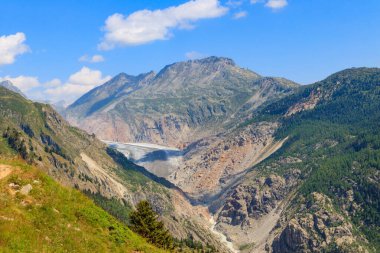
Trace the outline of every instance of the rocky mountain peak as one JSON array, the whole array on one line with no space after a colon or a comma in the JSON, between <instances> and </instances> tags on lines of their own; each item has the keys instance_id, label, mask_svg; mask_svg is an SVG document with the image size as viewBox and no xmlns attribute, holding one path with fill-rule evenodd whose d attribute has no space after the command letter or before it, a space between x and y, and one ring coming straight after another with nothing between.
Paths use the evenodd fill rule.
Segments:
<instances>
[{"instance_id":1,"label":"rocky mountain peak","mask_svg":"<svg viewBox=\"0 0 380 253\"><path fill-rule=\"evenodd\" d=\"M206 58L186 61L174 63L166 66L158 73L157 77L167 78L174 75L185 75L197 73L197 75L210 75L216 72L216 73L222 71L227 71L234 68L239 69L239 68L232 59L221 57L212 56Z\"/></svg>"},{"instance_id":2,"label":"rocky mountain peak","mask_svg":"<svg viewBox=\"0 0 380 253\"><path fill-rule=\"evenodd\" d=\"M24 97L26 97L24 93L23 95L23 92L10 81L9 80L5 80L0 82L0 86L17 93L23 96Z\"/></svg>"},{"instance_id":3,"label":"rocky mountain peak","mask_svg":"<svg viewBox=\"0 0 380 253\"><path fill-rule=\"evenodd\" d=\"M211 57L204 58L202 59L192 60L189 62L194 62L202 64L222 64L227 65L236 66L235 62L232 59L225 57L209 56Z\"/></svg>"}]
</instances>

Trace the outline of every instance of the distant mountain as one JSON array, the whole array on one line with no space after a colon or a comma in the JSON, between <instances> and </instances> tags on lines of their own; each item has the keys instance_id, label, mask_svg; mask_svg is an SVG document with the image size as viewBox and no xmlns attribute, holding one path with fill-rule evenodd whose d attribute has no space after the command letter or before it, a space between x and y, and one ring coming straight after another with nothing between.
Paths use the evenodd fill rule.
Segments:
<instances>
[{"instance_id":1,"label":"distant mountain","mask_svg":"<svg viewBox=\"0 0 380 253\"><path fill-rule=\"evenodd\" d=\"M13 83L7 80L0 82L0 86L17 93L23 96L24 97L26 97L21 90L12 84Z\"/></svg>"},{"instance_id":2,"label":"distant mountain","mask_svg":"<svg viewBox=\"0 0 380 253\"><path fill-rule=\"evenodd\" d=\"M209 57L204 59L176 63L166 66L157 74L151 72L135 76L127 75L123 73L118 75L105 84L94 89L82 96L65 111L66 118L72 123L104 139L126 142L149 142L169 145L182 146L202 137L224 131L230 126L243 119L250 116L252 111L266 103L282 97L294 91L299 86L288 80L280 78L269 78L263 77L249 70L238 67L230 58Z\"/></svg>"}]
</instances>

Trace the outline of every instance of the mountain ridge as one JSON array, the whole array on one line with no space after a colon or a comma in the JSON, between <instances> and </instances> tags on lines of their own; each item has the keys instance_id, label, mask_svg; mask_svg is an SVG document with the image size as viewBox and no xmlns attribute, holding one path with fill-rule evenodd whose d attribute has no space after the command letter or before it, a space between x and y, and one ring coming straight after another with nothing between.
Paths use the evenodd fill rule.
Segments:
<instances>
[{"instance_id":1,"label":"mountain ridge","mask_svg":"<svg viewBox=\"0 0 380 253\"><path fill-rule=\"evenodd\" d=\"M6 81L0 81L0 86L1 86L10 90L17 93L26 98L26 95L17 87L10 81L8 80L4 80Z\"/></svg>"},{"instance_id":2,"label":"mountain ridge","mask_svg":"<svg viewBox=\"0 0 380 253\"><path fill-rule=\"evenodd\" d=\"M97 134L101 139L125 142L150 142L180 147L193 140L201 138L206 134L223 131L223 125L235 120L250 116L250 112L267 101L274 100L296 89L298 85L286 79L262 77L254 72L238 67L231 59L218 57L210 57L203 59L174 63L166 66L156 74L150 71L144 76L149 78L129 83L114 79L84 95L68 108L65 114L66 118L74 125L79 125L87 131ZM124 91L122 87L127 87L131 84L129 91ZM96 96L96 92L105 95ZM203 133L204 129L208 129L208 133ZM112 92L107 90L113 87ZM144 118L144 114L150 116ZM235 118L230 118L233 114Z\"/></svg>"}]
</instances>

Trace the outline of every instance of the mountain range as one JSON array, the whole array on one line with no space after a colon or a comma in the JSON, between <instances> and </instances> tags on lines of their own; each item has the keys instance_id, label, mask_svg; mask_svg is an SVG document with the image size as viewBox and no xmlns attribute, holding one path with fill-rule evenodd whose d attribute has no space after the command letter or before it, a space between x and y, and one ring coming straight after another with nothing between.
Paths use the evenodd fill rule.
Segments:
<instances>
[{"instance_id":1,"label":"mountain range","mask_svg":"<svg viewBox=\"0 0 380 253\"><path fill-rule=\"evenodd\" d=\"M380 204L380 68L353 68L336 73L317 83L302 86L283 78L265 77L236 65L230 58L210 57L204 59L175 63L167 66L157 73L151 72L135 76L122 73L85 94L71 105L62 113L66 120L47 105L32 102L5 88L0 88L0 130L2 134L0 152L4 165L11 164L15 157L38 168L61 184L79 190L125 225L130 210L141 200L147 199L173 235L179 239L191 239L205 245L212 245L217 252L376 252L380 247ZM134 246L137 250L151 252L145 246ZM131 159L142 153L142 159ZM112 144L108 146L97 138Z\"/></svg>"},{"instance_id":2,"label":"mountain range","mask_svg":"<svg viewBox=\"0 0 380 253\"><path fill-rule=\"evenodd\" d=\"M151 72L135 76L131 76L121 73L106 83L90 91L76 101L66 110L65 115L69 122L91 133L95 133L100 139L124 142L148 142L179 147L184 147L195 140L225 131L235 124L237 120L241 120L249 116L251 112L261 105L292 92L298 85L288 80L281 78L269 78L263 77L249 70L238 67L230 58L209 57L204 59L175 63L167 66L157 73Z\"/></svg>"}]
</instances>

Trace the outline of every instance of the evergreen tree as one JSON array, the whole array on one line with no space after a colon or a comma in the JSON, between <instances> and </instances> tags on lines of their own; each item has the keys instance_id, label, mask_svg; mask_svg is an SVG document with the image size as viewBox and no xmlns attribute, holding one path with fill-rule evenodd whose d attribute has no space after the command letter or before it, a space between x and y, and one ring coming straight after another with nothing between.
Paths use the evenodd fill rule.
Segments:
<instances>
[{"instance_id":1,"label":"evergreen tree","mask_svg":"<svg viewBox=\"0 0 380 253\"><path fill-rule=\"evenodd\" d=\"M167 249L172 249L173 247L174 240L167 229L164 226L163 222L159 221L157 213L155 212L147 201L142 201L136 206L136 210L130 214L130 223L131 229L145 238L151 243L159 247Z\"/></svg>"}]
</instances>

